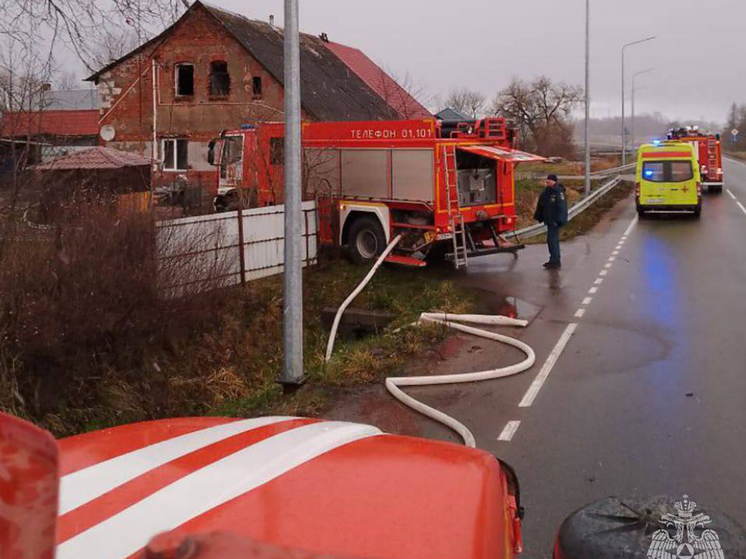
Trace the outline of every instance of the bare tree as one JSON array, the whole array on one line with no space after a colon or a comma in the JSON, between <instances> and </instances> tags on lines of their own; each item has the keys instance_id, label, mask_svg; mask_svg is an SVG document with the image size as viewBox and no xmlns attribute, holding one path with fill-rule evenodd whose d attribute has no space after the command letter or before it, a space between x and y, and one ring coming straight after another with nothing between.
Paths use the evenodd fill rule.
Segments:
<instances>
[{"instance_id":1,"label":"bare tree","mask_svg":"<svg viewBox=\"0 0 746 559\"><path fill-rule=\"evenodd\" d=\"M58 77L56 81L56 85L60 90L69 91L81 88L81 80L77 76L76 71L66 71L61 73Z\"/></svg>"},{"instance_id":2,"label":"bare tree","mask_svg":"<svg viewBox=\"0 0 746 559\"><path fill-rule=\"evenodd\" d=\"M554 83L550 78L542 76L530 82L516 79L507 87L498 93L492 104L490 112L508 119L518 127L520 135L529 141L529 147L545 155L570 155L574 150L572 139L572 126L570 120L571 113L583 100L583 88L562 83Z\"/></svg>"},{"instance_id":3,"label":"bare tree","mask_svg":"<svg viewBox=\"0 0 746 559\"><path fill-rule=\"evenodd\" d=\"M94 68L98 70L123 57L137 48L141 43L143 38L138 36L137 31L131 27L121 27L113 29L110 28L102 29L96 42L92 47L91 54L91 60Z\"/></svg>"},{"instance_id":4,"label":"bare tree","mask_svg":"<svg viewBox=\"0 0 746 559\"><path fill-rule=\"evenodd\" d=\"M448 96L445 101L445 106L456 110L473 118L481 117L485 111L486 99L485 95L477 91L463 88L450 91Z\"/></svg>"},{"instance_id":5,"label":"bare tree","mask_svg":"<svg viewBox=\"0 0 746 559\"><path fill-rule=\"evenodd\" d=\"M51 58L59 42L63 42L74 51L89 72L97 69L95 55L107 30L129 26L135 30L138 37L143 40L151 35L154 29L173 22L188 5L187 0L111 0L105 3L98 0L0 0L0 11L3 15L0 25L0 35L17 39L26 44L44 44Z\"/></svg>"},{"instance_id":6,"label":"bare tree","mask_svg":"<svg viewBox=\"0 0 746 559\"><path fill-rule=\"evenodd\" d=\"M3 162L1 166L7 169L3 182L9 196L5 199L6 211L13 211L17 204L22 184L21 173L25 167L40 155L40 147L37 141L42 124L41 113L47 105L46 90L54 69L50 58L41 56L34 48L34 44L27 44L9 35L0 46L0 121L2 125L3 147Z\"/></svg>"}]
</instances>

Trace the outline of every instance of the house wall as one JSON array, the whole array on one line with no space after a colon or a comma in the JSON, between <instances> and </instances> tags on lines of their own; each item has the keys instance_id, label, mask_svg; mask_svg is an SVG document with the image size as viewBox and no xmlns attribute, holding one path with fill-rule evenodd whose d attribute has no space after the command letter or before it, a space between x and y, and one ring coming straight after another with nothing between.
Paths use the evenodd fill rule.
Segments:
<instances>
[{"instance_id":1,"label":"house wall","mask_svg":"<svg viewBox=\"0 0 746 559\"><path fill-rule=\"evenodd\" d=\"M160 43L147 46L140 54L130 57L100 76L99 89L101 100L101 126L112 125L116 135L106 146L142 154L150 158L153 132L153 59L156 65L157 129L158 142L156 156L161 161L163 157L162 140L168 138L184 138L188 140L188 167L186 172L159 170L152 175L156 186L170 183L179 177L211 189L216 187L215 169L207 163L208 142L225 129L235 129L245 122L283 120L284 95L283 88L209 13L200 8L184 19ZM230 92L224 97L211 96L209 90L210 65L211 61L227 61L230 78ZM177 97L175 87L176 66L180 63L194 64L194 96ZM257 100L252 94L252 80L255 76L262 78L262 98Z\"/></svg>"}]
</instances>

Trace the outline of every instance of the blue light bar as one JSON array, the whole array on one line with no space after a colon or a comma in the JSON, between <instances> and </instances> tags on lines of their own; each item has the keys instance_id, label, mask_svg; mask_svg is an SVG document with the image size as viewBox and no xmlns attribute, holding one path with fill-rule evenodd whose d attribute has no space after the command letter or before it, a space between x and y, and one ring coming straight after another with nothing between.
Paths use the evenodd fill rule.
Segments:
<instances>
[{"instance_id":1,"label":"blue light bar","mask_svg":"<svg viewBox=\"0 0 746 559\"><path fill-rule=\"evenodd\" d=\"M242 130L251 130L256 129L256 125L254 124L242 124L240 128Z\"/></svg>"}]
</instances>

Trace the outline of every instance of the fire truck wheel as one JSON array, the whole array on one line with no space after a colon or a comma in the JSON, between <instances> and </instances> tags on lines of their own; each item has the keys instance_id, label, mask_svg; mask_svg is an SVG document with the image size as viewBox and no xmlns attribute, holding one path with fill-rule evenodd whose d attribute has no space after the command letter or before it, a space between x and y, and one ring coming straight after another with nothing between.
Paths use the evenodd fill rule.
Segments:
<instances>
[{"instance_id":1,"label":"fire truck wheel","mask_svg":"<svg viewBox=\"0 0 746 559\"><path fill-rule=\"evenodd\" d=\"M352 223L349 233L348 244L350 257L355 264L363 264L372 262L383 252L386 247L386 242L384 233L380 224L376 218L368 217L359 217Z\"/></svg>"}]
</instances>

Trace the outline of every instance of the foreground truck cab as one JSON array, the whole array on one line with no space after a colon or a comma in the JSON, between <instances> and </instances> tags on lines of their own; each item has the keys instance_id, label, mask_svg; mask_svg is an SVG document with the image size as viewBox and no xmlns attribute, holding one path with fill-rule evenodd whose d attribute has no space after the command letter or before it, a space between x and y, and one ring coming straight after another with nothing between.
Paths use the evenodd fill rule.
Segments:
<instances>
[{"instance_id":1,"label":"foreground truck cab","mask_svg":"<svg viewBox=\"0 0 746 559\"><path fill-rule=\"evenodd\" d=\"M143 551L158 534L176 533L154 541L155 548L191 535L198 539L217 533L331 557L374 557L380 559L508 559L522 551L519 486L512 470L486 452L446 443L384 434L373 426L286 417L269 417L239 420L214 418L171 419L130 425L89 433L55 442L49 434L13 417L0 414L0 454L4 469L3 502L12 506L0 508L0 548L11 557L74 559L123 559L139 557L181 557L177 553L159 555Z\"/></svg>"},{"instance_id":2,"label":"foreground truck cab","mask_svg":"<svg viewBox=\"0 0 746 559\"><path fill-rule=\"evenodd\" d=\"M541 157L513 149L515 134L501 117L443 125L435 120L307 123L303 124L303 197L318 201L321 242L346 247L353 261L364 263L376 259L395 236L402 235L401 240L388 260L400 264L424 266L426 257L438 244L444 244L456 267L466 265L469 257L516 250L522 247L508 243L501 234L514 230L516 225L514 170L516 163L544 161ZM278 204L283 202L284 128L283 123L264 123L224 132L213 145L211 161L218 166L215 206L218 211Z\"/></svg>"}]
</instances>

